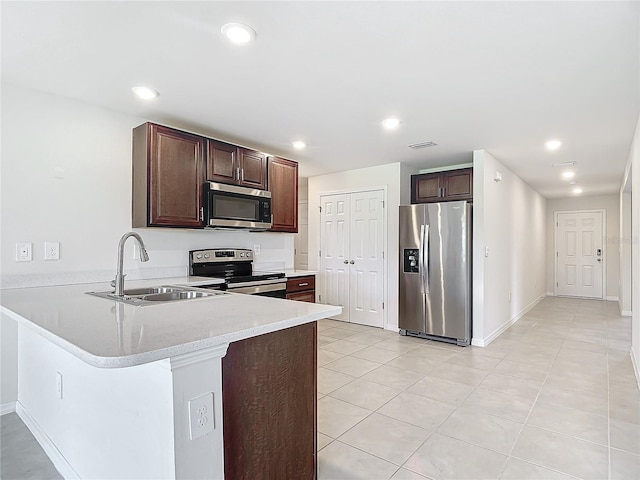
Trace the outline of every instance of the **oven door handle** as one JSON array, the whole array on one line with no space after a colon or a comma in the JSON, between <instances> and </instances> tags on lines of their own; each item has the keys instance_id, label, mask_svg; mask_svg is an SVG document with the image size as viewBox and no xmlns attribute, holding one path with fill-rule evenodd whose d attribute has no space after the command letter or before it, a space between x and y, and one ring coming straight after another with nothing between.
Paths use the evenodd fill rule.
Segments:
<instances>
[{"instance_id":1,"label":"oven door handle","mask_svg":"<svg viewBox=\"0 0 640 480\"><path fill-rule=\"evenodd\" d=\"M281 283L277 284L264 284L252 286L238 287L239 288L232 287L228 287L227 292L231 293L254 294L261 294L263 293L280 291L285 292L286 290L286 283Z\"/></svg>"},{"instance_id":2,"label":"oven door handle","mask_svg":"<svg viewBox=\"0 0 640 480\"><path fill-rule=\"evenodd\" d=\"M227 283L227 289L232 290L230 289L235 289L241 287L249 287L266 285L273 284L282 284L282 288L286 290L286 278L276 278L274 279L269 279L249 281L245 282L231 283Z\"/></svg>"}]
</instances>

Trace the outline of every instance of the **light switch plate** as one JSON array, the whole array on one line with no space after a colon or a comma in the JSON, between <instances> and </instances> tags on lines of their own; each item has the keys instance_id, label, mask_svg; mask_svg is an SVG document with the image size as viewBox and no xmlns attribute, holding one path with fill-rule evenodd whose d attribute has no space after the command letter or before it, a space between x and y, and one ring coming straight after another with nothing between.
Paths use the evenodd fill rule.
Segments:
<instances>
[{"instance_id":1,"label":"light switch plate","mask_svg":"<svg viewBox=\"0 0 640 480\"><path fill-rule=\"evenodd\" d=\"M16 243L16 262L25 262L32 261L32 243Z\"/></svg>"}]
</instances>

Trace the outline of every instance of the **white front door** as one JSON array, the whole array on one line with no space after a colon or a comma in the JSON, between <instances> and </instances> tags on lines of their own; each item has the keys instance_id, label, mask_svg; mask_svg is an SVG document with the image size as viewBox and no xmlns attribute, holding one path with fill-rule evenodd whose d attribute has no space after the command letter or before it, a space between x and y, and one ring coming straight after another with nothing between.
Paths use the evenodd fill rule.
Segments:
<instances>
[{"instance_id":1,"label":"white front door","mask_svg":"<svg viewBox=\"0 0 640 480\"><path fill-rule=\"evenodd\" d=\"M320 243L321 249L319 303L343 306L343 313L335 319L383 328L384 270L384 192L380 190L345 194L321 195L321 220Z\"/></svg>"},{"instance_id":2,"label":"white front door","mask_svg":"<svg viewBox=\"0 0 640 480\"><path fill-rule=\"evenodd\" d=\"M319 302L321 303L343 307L342 314L333 318L349 321L349 238L350 198L349 194L340 194L336 195L321 196L321 256L319 281L320 279L320 295Z\"/></svg>"},{"instance_id":3,"label":"white front door","mask_svg":"<svg viewBox=\"0 0 640 480\"><path fill-rule=\"evenodd\" d=\"M556 231L557 260L556 275L556 294L560 296L571 296L602 299L603 295L604 250L603 231L603 213L599 211L587 211L585 212L561 212L557 214Z\"/></svg>"},{"instance_id":4,"label":"white front door","mask_svg":"<svg viewBox=\"0 0 640 480\"><path fill-rule=\"evenodd\" d=\"M383 210L383 191L373 191L353 193L351 197L351 234L350 257L350 322L379 327L383 327L383 281L384 277L383 246L384 219Z\"/></svg>"}]
</instances>

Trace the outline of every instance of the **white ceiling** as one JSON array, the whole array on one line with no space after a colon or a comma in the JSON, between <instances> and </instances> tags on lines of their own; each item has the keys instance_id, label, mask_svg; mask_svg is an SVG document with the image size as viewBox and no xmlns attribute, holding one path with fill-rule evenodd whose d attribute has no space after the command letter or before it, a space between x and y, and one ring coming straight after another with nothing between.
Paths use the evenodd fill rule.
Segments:
<instances>
[{"instance_id":1,"label":"white ceiling","mask_svg":"<svg viewBox=\"0 0 640 480\"><path fill-rule=\"evenodd\" d=\"M183 127L299 160L303 177L400 161L422 169L471 162L473 149L486 149L547 198L569 196L571 190L552 163L576 161L576 180L586 195L618 192L639 110L640 16L639 2L108 2L2 2L2 77L4 81L88 102L157 122ZM255 44L236 48L223 41L219 27L228 22L248 23L258 32ZM133 98L131 86L147 84L162 94L150 104ZM403 122L396 132L383 131L379 121L393 115ZM560 151L546 152L543 143L553 137L564 141ZM428 140L438 143L436 147L412 151L407 145ZM302 138L310 145L305 152L294 151L289 142Z\"/></svg>"}]
</instances>

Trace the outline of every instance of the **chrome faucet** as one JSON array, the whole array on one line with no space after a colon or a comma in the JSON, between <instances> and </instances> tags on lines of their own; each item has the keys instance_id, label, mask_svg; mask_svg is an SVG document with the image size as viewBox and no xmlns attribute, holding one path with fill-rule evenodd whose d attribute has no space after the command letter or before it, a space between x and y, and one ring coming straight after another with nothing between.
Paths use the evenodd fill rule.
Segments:
<instances>
[{"instance_id":1,"label":"chrome faucet","mask_svg":"<svg viewBox=\"0 0 640 480\"><path fill-rule=\"evenodd\" d=\"M140 258L142 262L148 261L149 257L142 239L139 234L132 232L128 232L121 237L118 246L118 252L117 269L115 279L110 283L115 289L115 296L124 296L124 281L123 266L124 246L126 241L129 237L133 237L138 242L140 249Z\"/></svg>"}]
</instances>

